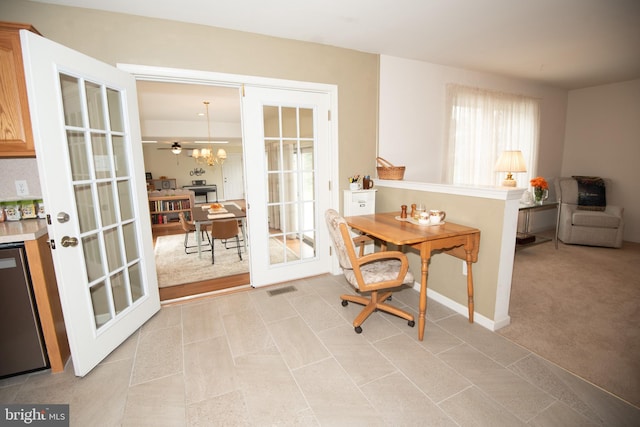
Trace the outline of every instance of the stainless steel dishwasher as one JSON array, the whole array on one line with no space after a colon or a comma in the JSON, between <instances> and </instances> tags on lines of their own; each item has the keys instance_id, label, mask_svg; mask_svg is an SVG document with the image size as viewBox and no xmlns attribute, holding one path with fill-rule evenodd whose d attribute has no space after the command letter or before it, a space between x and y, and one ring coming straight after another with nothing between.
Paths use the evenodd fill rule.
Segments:
<instances>
[{"instance_id":1,"label":"stainless steel dishwasher","mask_svg":"<svg viewBox=\"0 0 640 427\"><path fill-rule=\"evenodd\" d=\"M0 244L0 378L11 376L33 371L49 368L49 364L36 305L24 247L24 243Z\"/></svg>"}]
</instances>

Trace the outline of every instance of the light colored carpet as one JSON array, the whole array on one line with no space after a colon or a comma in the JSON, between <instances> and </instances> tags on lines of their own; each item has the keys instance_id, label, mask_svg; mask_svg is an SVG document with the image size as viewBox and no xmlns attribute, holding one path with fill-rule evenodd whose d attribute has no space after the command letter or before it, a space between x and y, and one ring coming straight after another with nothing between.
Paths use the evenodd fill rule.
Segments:
<instances>
[{"instance_id":1,"label":"light colored carpet","mask_svg":"<svg viewBox=\"0 0 640 427\"><path fill-rule=\"evenodd\" d=\"M510 307L511 324L497 332L569 371L597 385L636 406L640 406L640 244L625 242L623 249L602 248L559 244L559 250L550 242L517 251L515 259Z\"/></svg>"},{"instance_id":2,"label":"light colored carpet","mask_svg":"<svg viewBox=\"0 0 640 427\"><path fill-rule=\"evenodd\" d=\"M240 261L236 249L225 249L220 240L215 239L215 264L212 264L211 251L203 252L200 259L197 252L192 254L184 254L184 234L175 234L177 235L158 236L154 250L159 287L164 287L187 283L191 283L221 277L249 272L249 255L243 247L242 252L243 261ZM195 239L192 234L189 239L189 245L195 245ZM230 244L236 244L232 240Z\"/></svg>"}]
</instances>

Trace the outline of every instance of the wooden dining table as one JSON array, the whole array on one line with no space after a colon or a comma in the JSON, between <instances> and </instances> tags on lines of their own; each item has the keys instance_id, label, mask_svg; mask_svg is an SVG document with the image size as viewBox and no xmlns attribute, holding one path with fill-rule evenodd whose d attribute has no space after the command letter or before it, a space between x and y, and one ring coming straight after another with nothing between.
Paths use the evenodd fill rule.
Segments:
<instances>
[{"instance_id":1,"label":"wooden dining table","mask_svg":"<svg viewBox=\"0 0 640 427\"><path fill-rule=\"evenodd\" d=\"M469 322L473 324L474 306L472 264L477 262L480 242L480 233L478 229L445 221L439 225L423 225L416 223L410 219L401 220L399 216L400 212L391 212L366 215L345 217L347 224L354 229L383 242L401 246L406 245L418 249L420 253L421 263L421 272L418 329L418 337L422 342L424 335L426 310L427 306L427 289L428 265L433 251L439 251L466 261L467 269L468 315Z\"/></svg>"},{"instance_id":2,"label":"wooden dining table","mask_svg":"<svg viewBox=\"0 0 640 427\"><path fill-rule=\"evenodd\" d=\"M245 250L248 246L246 235L246 212L241 209L234 204L223 204L223 209L227 212L213 213L209 213L209 205L199 206L192 208L192 221L194 222L196 229L196 237L198 249L198 257L201 258L201 229L202 225L210 224L216 220L223 220L235 218L241 221L242 225L241 230L244 242Z\"/></svg>"}]
</instances>

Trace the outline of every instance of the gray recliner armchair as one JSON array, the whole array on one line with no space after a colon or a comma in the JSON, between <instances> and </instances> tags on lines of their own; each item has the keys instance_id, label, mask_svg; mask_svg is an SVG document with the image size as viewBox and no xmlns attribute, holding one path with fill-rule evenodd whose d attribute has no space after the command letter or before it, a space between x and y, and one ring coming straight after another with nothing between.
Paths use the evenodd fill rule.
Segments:
<instances>
[{"instance_id":1,"label":"gray recliner armchair","mask_svg":"<svg viewBox=\"0 0 640 427\"><path fill-rule=\"evenodd\" d=\"M579 201L579 194L578 181L572 177L561 177L554 182L559 205L558 239L566 244L573 244L619 248L622 246L624 225L623 213L624 208L607 204L603 206L603 210L595 210L589 206L580 206ZM611 180L604 178L605 190L611 186Z\"/></svg>"}]
</instances>

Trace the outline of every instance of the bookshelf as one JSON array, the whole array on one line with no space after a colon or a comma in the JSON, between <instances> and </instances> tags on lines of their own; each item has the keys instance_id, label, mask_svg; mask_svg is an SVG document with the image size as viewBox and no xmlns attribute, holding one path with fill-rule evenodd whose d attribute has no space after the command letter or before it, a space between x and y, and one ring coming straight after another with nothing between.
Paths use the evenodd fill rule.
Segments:
<instances>
[{"instance_id":1,"label":"bookshelf","mask_svg":"<svg viewBox=\"0 0 640 427\"><path fill-rule=\"evenodd\" d=\"M194 200L193 193L189 192L183 194L165 195L155 195L149 194L149 206L152 228L159 228L173 226L179 224L179 220L178 213L183 211L187 220L191 220L191 210L194 204Z\"/></svg>"}]
</instances>

